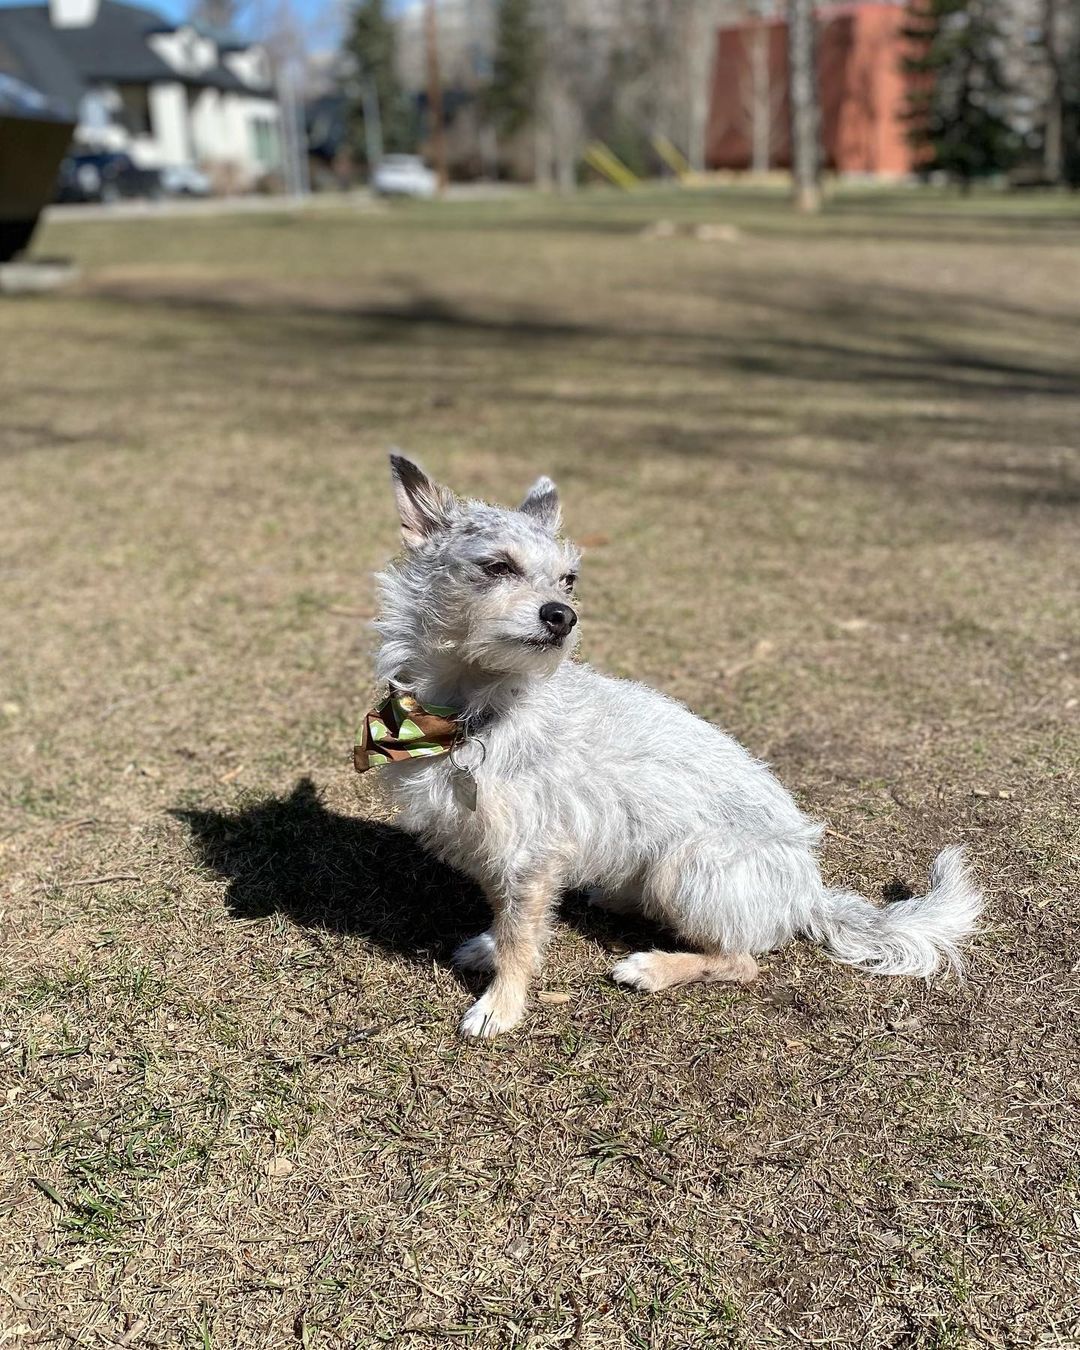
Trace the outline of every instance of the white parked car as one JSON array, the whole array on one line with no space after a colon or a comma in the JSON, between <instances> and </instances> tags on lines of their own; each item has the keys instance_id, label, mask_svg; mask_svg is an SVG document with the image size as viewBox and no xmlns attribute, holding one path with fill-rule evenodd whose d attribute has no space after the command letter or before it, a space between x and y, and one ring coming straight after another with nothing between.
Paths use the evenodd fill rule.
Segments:
<instances>
[{"instance_id":1,"label":"white parked car","mask_svg":"<svg viewBox=\"0 0 1080 1350\"><path fill-rule=\"evenodd\" d=\"M181 164L162 167L160 171L161 185L166 193L173 196L193 196L202 197L211 195L212 185L209 175L192 165Z\"/></svg>"},{"instance_id":2,"label":"white parked car","mask_svg":"<svg viewBox=\"0 0 1080 1350\"><path fill-rule=\"evenodd\" d=\"M437 191L437 176L425 166L421 158L413 155L394 154L385 156L378 165L371 177L371 186L376 193L383 196L405 196L417 198L432 198Z\"/></svg>"}]
</instances>

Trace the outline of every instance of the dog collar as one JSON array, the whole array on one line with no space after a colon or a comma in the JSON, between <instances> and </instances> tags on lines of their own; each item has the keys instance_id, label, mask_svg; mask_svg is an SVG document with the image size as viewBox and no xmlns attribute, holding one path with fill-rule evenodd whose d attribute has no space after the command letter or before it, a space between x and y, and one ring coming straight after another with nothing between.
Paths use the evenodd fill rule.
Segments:
<instances>
[{"instance_id":1,"label":"dog collar","mask_svg":"<svg viewBox=\"0 0 1080 1350\"><path fill-rule=\"evenodd\" d=\"M365 714L358 732L358 742L354 747L354 768L359 772L390 763L449 754L467 737L473 736L490 723L493 714L486 712L477 717L464 717L454 709L433 704L425 706L410 693L391 687L386 696L376 707Z\"/></svg>"}]
</instances>

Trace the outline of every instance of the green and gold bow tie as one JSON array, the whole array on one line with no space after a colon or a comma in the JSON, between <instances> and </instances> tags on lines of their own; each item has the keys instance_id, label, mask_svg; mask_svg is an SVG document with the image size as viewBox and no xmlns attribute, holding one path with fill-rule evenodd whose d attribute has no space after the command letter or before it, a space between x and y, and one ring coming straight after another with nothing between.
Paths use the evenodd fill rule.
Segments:
<instances>
[{"instance_id":1,"label":"green and gold bow tie","mask_svg":"<svg viewBox=\"0 0 1080 1350\"><path fill-rule=\"evenodd\" d=\"M357 772L364 772L371 768L412 758L433 757L449 753L462 736L461 722L455 710L435 705L425 707L411 694L391 688L385 699L365 714L359 733L359 743L354 746L354 765Z\"/></svg>"}]
</instances>

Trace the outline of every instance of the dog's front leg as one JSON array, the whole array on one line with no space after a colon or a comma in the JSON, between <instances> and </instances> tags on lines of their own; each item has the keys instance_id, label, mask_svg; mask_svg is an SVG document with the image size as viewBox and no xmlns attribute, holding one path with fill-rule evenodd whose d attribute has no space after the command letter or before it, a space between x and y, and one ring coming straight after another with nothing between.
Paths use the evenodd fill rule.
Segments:
<instances>
[{"instance_id":1,"label":"dog's front leg","mask_svg":"<svg viewBox=\"0 0 1080 1350\"><path fill-rule=\"evenodd\" d=\"M491 985L484 994L467 1012L461 1024L462 1034L477 1037L492 1037L511 1028L520 1021L525 1009L530 984L538 968L548 931L549 917L557 895L556 879L552 873L545 872L511 884L485 887L495 919L489 934L492 947L491 962L495 972Z\"/></svg>"}]
</instances>

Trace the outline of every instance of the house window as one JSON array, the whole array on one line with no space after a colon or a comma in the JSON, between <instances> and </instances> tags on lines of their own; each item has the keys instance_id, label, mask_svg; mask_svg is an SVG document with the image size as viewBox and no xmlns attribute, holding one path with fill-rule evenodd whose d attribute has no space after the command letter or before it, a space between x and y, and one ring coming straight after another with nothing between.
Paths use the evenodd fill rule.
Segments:
<instances>
[{"instance_id":1,"label":"house window","mask_svg":"<svg viewBox=\"0 0 1080 1350\"><path fill-rule=\"evenodd\" d=\"M251 127L254 159L262 169L276 167L280 162L280 153L277 124L271 119L264 117L252 118Z\"/></svg>"}]
</instances>

